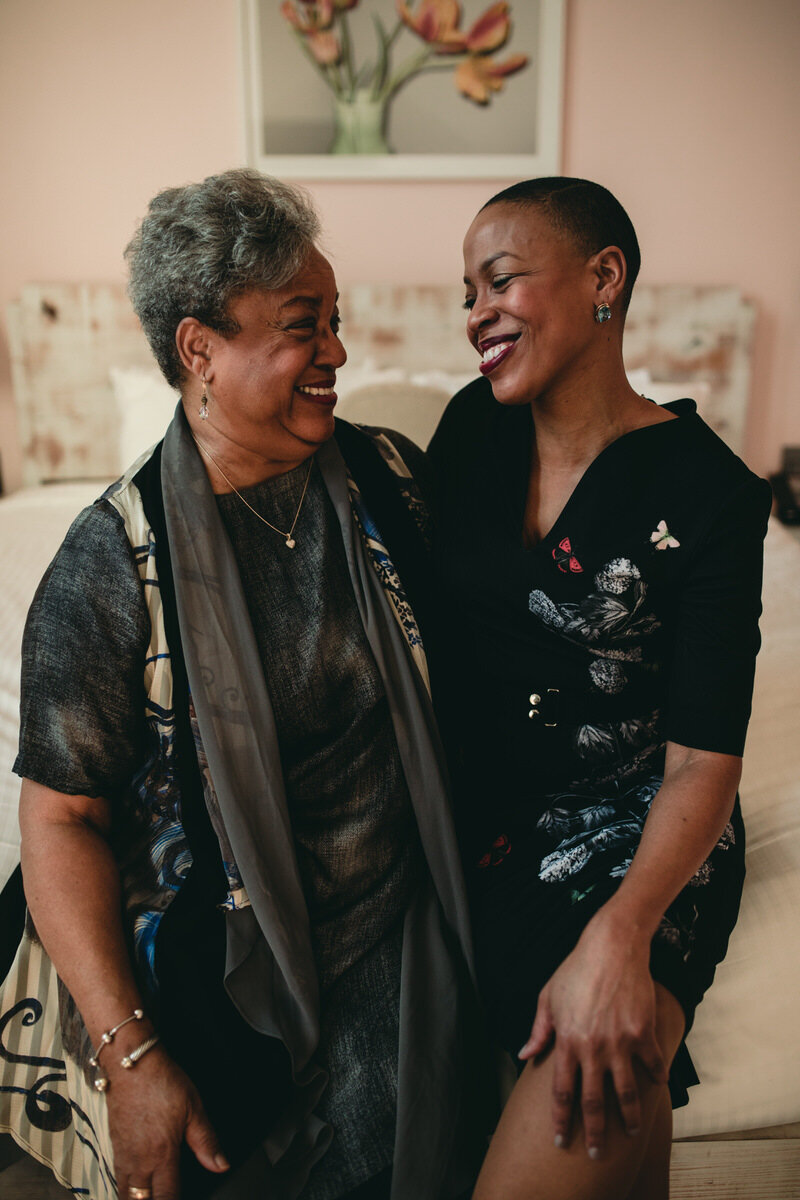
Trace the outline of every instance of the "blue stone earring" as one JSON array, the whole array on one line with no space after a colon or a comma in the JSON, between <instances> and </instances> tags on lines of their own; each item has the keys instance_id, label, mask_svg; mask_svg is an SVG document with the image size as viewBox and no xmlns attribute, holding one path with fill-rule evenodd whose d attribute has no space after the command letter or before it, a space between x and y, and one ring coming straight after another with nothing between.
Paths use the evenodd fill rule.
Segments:
<instances>
[{"instance_id":1,"label":"blue stone earring","mask_svg":"<svg viewBox=\"0 0 800 1200\"><path fill-rule=\"evenodd\" d=\"M597 323L601 324L611 319L612 315L612 311L610 307L606 302L602 302L595 307L594 319Z\"/></svg>"}]
</instances>

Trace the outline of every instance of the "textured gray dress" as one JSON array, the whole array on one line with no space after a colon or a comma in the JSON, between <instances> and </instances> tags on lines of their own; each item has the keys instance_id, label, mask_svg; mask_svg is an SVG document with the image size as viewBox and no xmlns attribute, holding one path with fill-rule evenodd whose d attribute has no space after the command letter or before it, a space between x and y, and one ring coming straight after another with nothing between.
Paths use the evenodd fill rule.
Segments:
<instances>
[{"instance_id":1,"label":"textured gray dress","mask_svg":"<svg viewBox=\"0 0 800 1200\"><path fill-rule=\"evenodd\" d=\"M379 1172L392 1158L396 1109L400 974L403 920L413 879L418 840L383 683L360 621L335 511L314 465L295 533L296 547L291 550L233 494L218 496L218 505L236 557L274 711L298 864L308 907L321 996L320 1061L331 1077L317 1111L335 1131L331 1145L302 1194L316 1200L333 1200ZM243 492L249 503L279 529L289 530L309 471L304 465Z\"/></svg>"}]
</instances>

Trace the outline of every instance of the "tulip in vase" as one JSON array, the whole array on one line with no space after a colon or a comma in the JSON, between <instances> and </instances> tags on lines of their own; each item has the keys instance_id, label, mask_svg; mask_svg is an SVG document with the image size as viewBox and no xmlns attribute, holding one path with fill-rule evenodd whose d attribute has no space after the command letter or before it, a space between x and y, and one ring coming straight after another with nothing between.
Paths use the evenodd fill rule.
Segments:
<instances>
[{"instance_id":1,"label":"tulip in vase","mask_svg":"<svg viewBox=\"0 0 800 1200\"><path fill-rule=\"evenodd\" d=\"M284 0L281 11L293 30L303 53L329 86L334 98L335 135L330 152L334 154L391 154L387 139L388 110L394 97L417 76L430 71L451 71L457 91L478 105L488 105L493 93L501 90L505 78L527 66L527 55L513 53L500 63L491 56L507 42L511 33L510 4L505 1L493 4L466 30L462 30L459 0L421 0L415 5L396 0L397 20L389 31L378 14L371 13L378 45L374 61L357 66L349 24L349 12L358 7L360 0ZM396 65L397 45L412 34L417 40L417 50Z\"/></svg>"}]
</instances>

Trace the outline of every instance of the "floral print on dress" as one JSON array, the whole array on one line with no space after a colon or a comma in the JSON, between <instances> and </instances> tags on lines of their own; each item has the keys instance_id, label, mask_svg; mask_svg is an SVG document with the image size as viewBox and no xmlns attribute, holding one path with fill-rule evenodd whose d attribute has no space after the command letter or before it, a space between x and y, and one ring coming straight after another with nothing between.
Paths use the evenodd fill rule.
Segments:
<instances>
[{"instance_id":1,"label":"floral print on dress","mask_svg":"<svg viewBox=\"0 0 800 1200\"><path fill-rule=\"evenodd\" d=\"M644 661L642 642L660 628L660 621L647 606L647 586L638 567L627 557L618 557L607 562L594 576L594 590L578 602L557 603L539 588L529 592L528 609L541 623L587 651L594 657L588 668L591 681L595 689L607 695L619 695L627 685L629 678L622 663Z\"/></svg>"},{"instance_id":2,"label":"floral print on dress","mask_svg":"<svg viewBox=\"0 0 800 1200\"><path fill-rule=\"evenodd\" d=\"M618 662L599 659L589 664L589 674L597 689L609 695L615 695L623 690L627 682L627 677L625 672Z\"/></svg>"},{"instance_id":3,"label":"floral print on dress","mask_svg":"<svg viewBox=\"0 0 800 1200\"><path fill-rule=\"evenodd\" d=\"M529 611L544 624L558 630L569 640L599 655L617 651L610 656L623 660L641 661L641 647L635 644L660 626L657 617L645 608L647 588L637 567L626 558L618 558L606 564L595 576L595 590L578 602L556 603L540 589L534 589L529 595Z\"/></svg>"},{"instance_id":4,"label":"floral print on dress","mask_svg":"<svg viewBox=\"0 0 800 1200\"><path fill-rule=\"evenodd\" d=\"M655 934L655 939L667 943L679 951L684 962L689 961L695 948L700 910L692 897L698 897L698 890L708 885L714 877L715 865L719 865L718 853L726 853L737 843L733 824L730 820L723 830L711 854L699 867L686 886L666 911Z\"/></svg>"},{"instance_id":5,"label":"floral print on dress","mask_svg":"<svg viewBox=\"0 0 800 1200\"><path fill-rule=\"evenodd\" d=\"M653 799L664 780L661 776L652 776L627 789L615 789L617 795L599 796L595 793L564 792L551 797L551 803L538 820L536 827L556 843L552 851L542 857L538 868L539 878L544 882L559 883L578 875L598 854L610 855L608 869L616 877L620 863L630 863L641 836L642 830Z\"/></svg>"},{"instance_id":6,"label":"floral print on dress","mask_svg":"<svg viewBox=\"0 0 800 1200\"><path fill-rule=\"evenodd\" d=\"M570 730L570 748L583 761L586 771L590 773L593 786L604 786L616 780L623 781L652 773L656 759L663 751L663 738L659 730L660 710L655 710L648 714L611 723L585 723ZM573 786L590 786L588 779L574 779Z\"/></svg>"},{"instance_id":7,"label":"floral print on dress","mask_svg":"<svg viewBox=\"0 0 800 1200\"><path fill-rule=\"evenodd\" d=\"M666 942L680 951L684 962L688 962L696 939L695 928L699 915L696 905L692 904L686 911L679 913L668 913L663 916L655 935L655 939Z\"/></svg>"},{"instance_id":8,"label":"floral print on dress","mask_svg":"<svg viewBox=\"0 0 800 1200\"><path fill-rule=\"evenodd\" d=\"M595 587L602 592L615 595L620 595L630 588L635 586L641 579L641 574L639 570L628 558L618 557L609 562L597 572L594 578Z\"/></svg>"}]
</instances>

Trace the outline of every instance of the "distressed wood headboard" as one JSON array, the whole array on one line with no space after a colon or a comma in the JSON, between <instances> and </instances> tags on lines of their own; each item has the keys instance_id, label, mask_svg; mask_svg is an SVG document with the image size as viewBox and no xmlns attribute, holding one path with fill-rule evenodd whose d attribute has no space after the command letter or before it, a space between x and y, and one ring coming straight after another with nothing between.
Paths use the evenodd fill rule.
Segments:
<instances>
[{"instance_id":1,"label":"distressed wood headboard","mask_svg":"<svg viewBox=\"0 0 800 1200\"><path fill-rule=\"evenodd\" d=\"M117 432L119 421L108 373L111 367L154 366L150 351L121 285L92 283L28 285L9 309L9 341L26 485L48 479L109 477L118 471ZM741 453L750 381L750 355L755 310L733 287L638 286L635 291L626 326L625 355L627 369L647 368L654 380L688 385L700 380L709 386L703 414L734 449ZM369 361L376 368L400 368L410 374L433 370L459 375L475 371L475 355L465 339L462 287L352 285L341 290L342 335L349 353L348 372Z\"/></svg>"}]
</instances>

